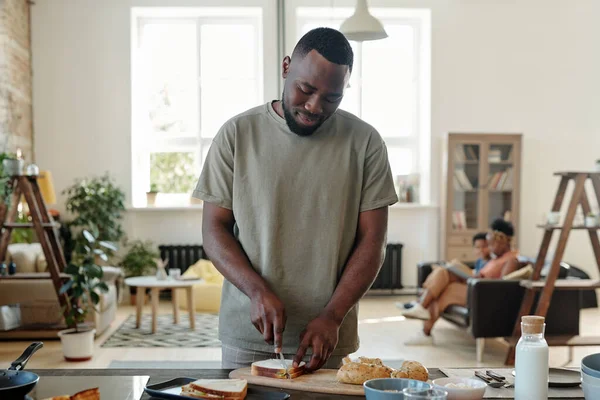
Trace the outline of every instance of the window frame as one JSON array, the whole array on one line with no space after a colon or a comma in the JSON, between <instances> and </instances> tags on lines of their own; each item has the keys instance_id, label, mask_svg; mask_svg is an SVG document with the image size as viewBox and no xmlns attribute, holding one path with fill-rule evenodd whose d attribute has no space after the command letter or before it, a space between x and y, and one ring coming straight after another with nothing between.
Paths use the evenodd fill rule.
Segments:
<instances>
[{"instance_id":1,"label":"window frame","mask_svg":"<svg viewBox=\"0 0 600 400\"><path fill-rule=\"evenodd\" d=\"M429 204L431 199L431 10L422 8L408 8L400 6L393 0L370 0L369 5L369 11L385 25L386 21L409 25L414 29L415 53L415 77L417 94L413 136L395 137L386 136L380 132L388 148L403 148L410 149L413 155L412 166L413 172L419 175L420 182L419 189L419 202L423 204ZM287 55L291 54L301 32L301 28L305 22L329 23L333 20L342 20L352 15L355 5L353 1L347 0L338 0L329 3L322 0L286 0L285 26L286 30L285 51ZM355 55L355 69L357 66L356 60L362 61L362 44L357 41L357 51Z\"/></svg>"},{"instance_id":2,"label":"window frame","mask_svg":"<svg viewBox=\"0 0 600 400\"><path fill-rule=\"evenodd\" d=\"M210 133L210 136L202 135L202 101L201 41L200 39L202 26L224 24L249 24L255 27L258 55L254 66L255 70L258 103L264 102L266 92L273 90L266 83L266 73L274 68L266 68L265 62L274 55L265 54L264 50L270 43L266 40L265 27L266 7L258 7L254 5L241 7L204 7L188 9L182 9L174 7L162 8L137 8L132 11L132 169L132 205L136 207L145 206L145 193L150 184L151 167L150 163L151 153L190 152L194 154L195 165L192 167L199 172L207 149L211 144L216 132ZM139 53L143 42L143 30L146 24L156 23L195 24L197 47L196 54L197 60L196 77L197 92L196 129L192 134L175 134L163 135L147 127L147 118L143 115L148 113L143 96L143 79L137 74L142 66ZM187 205L190 193L168 194L171 202Z\"/></svg>"}]
</instances>

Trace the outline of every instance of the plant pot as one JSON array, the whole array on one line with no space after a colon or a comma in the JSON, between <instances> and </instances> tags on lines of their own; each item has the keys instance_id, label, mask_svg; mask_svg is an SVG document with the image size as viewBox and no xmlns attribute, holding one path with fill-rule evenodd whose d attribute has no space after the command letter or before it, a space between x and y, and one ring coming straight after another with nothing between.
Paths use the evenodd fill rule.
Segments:
<instances>
[{"instance_id":1,"label":"plant pot","mask_svg":"<svg viewBox=\"0 0 600 400\"><path fill-rule=\"evenodd\" d=\"M4 159L2 163L3 164L4 174L9 176L22 175L22 173L24 166L24 160L20 159L15 159L7 158L9 159Z\"/></svg>"},{"instance_id":2,"label":"plant pot","mask_svg":"<svg viewBox=\"0 0 600 400\"><path fill-rule=\"evenodd\" d=\"M146 192L147 198L147 205L150 206L154 206L156 201L156 198L158 193L156 192Z\"/></svg>"},{"instance_id":3,"label":"plant pot","mask_svg":"<svg viewBox=\"0 0 600 400\"><path fill-rule=\"evenodd\" d=\"M86 361L92 358L94 350L94 337L96 330L94 329L78 332L74 329L67 329L59 332L58 335L61 341L64 358L68 361Z\"/></svg>"},{"instance_id":4,"label":"plant pot","mask_svg":"<svg viewBox=\"0 0 600 400\"><path fill-rule=\"evenodd\" d=\"M597 217L593 216L586 216L585 221L585 226L588 227L594 227L598 225L598 222Z\"/></svg>"}]
</instances>

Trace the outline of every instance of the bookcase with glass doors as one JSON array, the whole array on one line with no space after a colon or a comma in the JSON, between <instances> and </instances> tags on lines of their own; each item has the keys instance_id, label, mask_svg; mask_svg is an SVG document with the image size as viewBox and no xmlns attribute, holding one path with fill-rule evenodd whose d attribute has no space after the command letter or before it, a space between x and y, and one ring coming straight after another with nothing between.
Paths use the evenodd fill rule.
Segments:
<instances>
[{"instance_id":1,"label":"bookcase with glass doors","mask_svg":"<svg viewBox=\"0 0 600 400\"><path fill-rule=\"evenodd\" d=\"M457 259L468 262L475 261L472 246L472 238L475 233L487 231L492 221L499 217L508 220L514 225L515 231L514 246L516 246L519 233L519 212L522 134L479 134L449 133L447 147L448 156L447 160L444 256L446 260Z\"/></svg>"}]
</instances>

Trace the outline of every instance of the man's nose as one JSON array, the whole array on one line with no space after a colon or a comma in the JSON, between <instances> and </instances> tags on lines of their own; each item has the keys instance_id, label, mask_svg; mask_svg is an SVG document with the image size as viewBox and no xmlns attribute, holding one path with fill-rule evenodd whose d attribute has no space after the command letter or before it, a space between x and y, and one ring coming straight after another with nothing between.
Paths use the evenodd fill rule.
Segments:
<instances>
[{"instance_id":1,"label":"man's nose","mask_svg":"<svg viewBox=\"0 0 600 400\"><path fill-rule=\"evenodd\" d=\"M321 101L318 96L311 96L307 102L305 104L305 108L309 113L317 115L321 115L323 112L323 107Z\"/></svg>"}]
</instances>

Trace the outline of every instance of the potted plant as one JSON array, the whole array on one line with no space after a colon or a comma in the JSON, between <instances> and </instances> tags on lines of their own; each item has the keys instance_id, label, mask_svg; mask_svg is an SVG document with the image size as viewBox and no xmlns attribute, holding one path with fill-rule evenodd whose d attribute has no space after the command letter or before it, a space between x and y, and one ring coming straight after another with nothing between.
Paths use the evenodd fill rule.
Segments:
<instances>
[{"instance_id":1,"label":"potted plant","mask_svg":"<svg viewBox=\"0 0 600 400\"><path fill-rule=\"evenodd\" d=\"M146 192L147 198L147 205L150 206L154 206L158 192L158 188L156 184L152 183L150 187L150 191Z\"/></svg>"},{"instance_id":2,"label":"potted plant","mask_svg":"<svg viewBox=\"0 0 600 400\"><path fill-rule=\"evenodd\" d=\"M588 227L594 227L598 225L598 218L596 214L592 212L588 213L585 219L585 226Z\"/></svg>"},{"instance_id":3,"label":"potted plant","mask_svg":"<svg viewBox=\"0 0 600 400\"><path fill-rule=\"evenodd\" d=\"M2 153L2 161L3 173L9 177L17 175L21 175L24 167L24 160L13 153Z\"/></svg>"},{"instance_id":4,"label":"potted plant","mask_svg":"<svg viewBox=\"0 0 600 400\"><path fill-rule=\"evenodd\" d=\"M596 172L600 172L600 159L597 159L595 165Z\"/></svg>"},{"instance_id":5,"label":"potted plant","mask_svg":"<svg viewBox=\"0 0 600 400\"><path fill-rule=\"evenodd\" d=\"M67 225L74 230L73 237L74 242L87 243L82 234L83 229L90 230L92 226L98 233L98 240L109 242L118 243L124 234L121 224L122 214L125 210L124 202L125 194L123 190L114 183L107 172L104 176L79 179L71 186L61 192L67 196L66 209L76 216ZM115 254L108 248L105 252L109 257ZM102 261L98 258L97 263Z\"/></svg>"},{"instance_id":6,"label":"potted plant","mask_svg":"<svg viewBox=\"0 0 600 400\"><path fill-rule=\"evenodd\" d=\"M122 267L126 278L131 277L142 276L151 274L156 266L156 261L160 256L154 245L151 241L134 240L126 243L127 251L119 263L119 266ZM136 288L130 286L130 300L132 305L136 305Z\"/></svg>"},{"instance_id":7,"label":"potted plant","mask_svg":"<svg viewBox=\"0 0 600 400\"><path fill-rule=\"evenodd\" d=\"M71 261L64 271L72 277L61 288L59 292L62 296L66 292L68 299L65 318L68 329L63 330L58 333L61 341L64 356L67 361L87 361L93 356L95 330L93 325L85 323L88 313L95 309L100 300L100 292L108 292L108 286L102 281L103 273L101 266L97 265L95 258L99 257L105 261L109 258L104 250L117 251L116 246L110 242L98 240L98 232L95 228L93 233L87 230L82 230L82 236L86 242L78 242Z\"/></svg>"}]
</instances>

